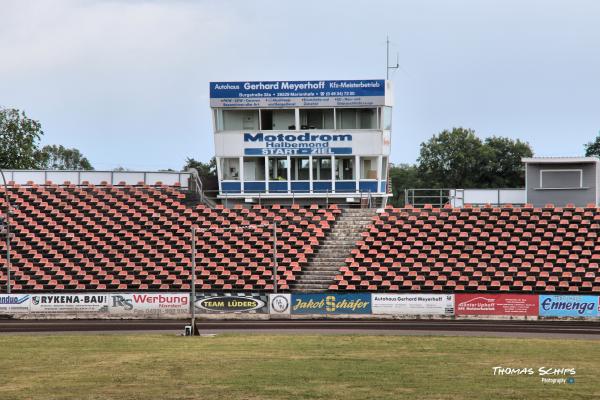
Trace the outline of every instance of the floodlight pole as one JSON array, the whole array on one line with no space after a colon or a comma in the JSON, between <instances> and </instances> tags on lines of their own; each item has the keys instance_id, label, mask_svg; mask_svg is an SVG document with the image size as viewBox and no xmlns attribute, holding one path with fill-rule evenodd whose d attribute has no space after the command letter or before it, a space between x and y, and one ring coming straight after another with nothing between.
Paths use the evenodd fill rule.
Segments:
<instances>
[{"instance_id":1,"label":"floodlight pole","mask_svg":"<svg viewBox=\"0 0 600 400\"><path fill-rule=\"evenodd\" d=\"M196 291L195 289L196 283L196 229L193 225L191 231L191 267L192 271L191 278L191 299L190 303L191 311L191 326L192 330L191 335L194 336L196 332L196 328L195 321L196 317L195 312L195 307Z\"/></svg>"},{"instance_id":2,"label":"floodlight pole","mask_svg":"<svg viewBox=\"0 0 600 400\"><path fill-rule=\"evenodd\" d=\"M274 293L277 293L277 270L278 266L277 259L277 226L275 221L273 221L273 287Z\"/></svg>"},{"instance_id":3,"label":"floodlight pole","mask_svg":"<svg viewBox=\"0 0 600 400\"><path fill-rule=\"evenodd\" d=\"M11 213L10 199L8 193L8 187L3 170L0 168L0 173L2 177L4 186L4 192L6 204L6 215L5 219L6 227L6 262L7 284L7 294L11 294L11 274L10 243L10 211Z\"/></svg>"}]
</instances>

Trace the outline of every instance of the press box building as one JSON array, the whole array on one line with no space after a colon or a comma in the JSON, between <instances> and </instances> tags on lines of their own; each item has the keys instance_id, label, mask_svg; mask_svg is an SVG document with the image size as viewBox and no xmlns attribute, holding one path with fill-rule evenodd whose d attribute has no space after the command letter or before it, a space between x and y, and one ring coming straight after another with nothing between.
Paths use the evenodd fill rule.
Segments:
<instances>
[{"instance_id":1,"label":"press box building","mask_svg":"<svg viewBox=\"0 0 600 400\"><path fill-rule=\"evenodd\" d=\"M375 204L384 204L387 197L387 184L392 122L392 97L391 82L383 80L330 81L271 81L249 82L210 82L210 95L219 186L219 198L242 202L274 202L293 199L297 203L332 202L358 202L367 198Z\"/></svg>"}]
</instances>

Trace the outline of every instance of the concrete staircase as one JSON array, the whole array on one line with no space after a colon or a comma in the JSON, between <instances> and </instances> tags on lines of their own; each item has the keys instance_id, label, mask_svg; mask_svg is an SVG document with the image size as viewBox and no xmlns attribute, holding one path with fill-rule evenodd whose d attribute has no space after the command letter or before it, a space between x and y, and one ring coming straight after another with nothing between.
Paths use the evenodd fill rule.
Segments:
<instances>
[{"instance_id":1,"label":"concrete staircase","mask_svg":"<svg viewBox=\"0 0 600 400\"><path fill-rule=\"evenodd\" d=\"M354 248L356 241L360 240L362 234L371 223L373 217L376 211L375 209L346 209L340 216L322 245L309 264L304 270L296 284L291 285L290 289L295 292L325 292L334 281L335 276L349 255L352 248Z\"/></svg>"}]
</instances>

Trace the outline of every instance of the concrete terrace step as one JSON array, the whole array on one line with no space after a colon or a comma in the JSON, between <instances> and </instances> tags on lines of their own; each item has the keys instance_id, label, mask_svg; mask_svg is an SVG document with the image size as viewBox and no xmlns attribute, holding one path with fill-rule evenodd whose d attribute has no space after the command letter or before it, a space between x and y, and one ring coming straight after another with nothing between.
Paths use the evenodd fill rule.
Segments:
<instances>
[{"instance_id":1,"label":"concrete terrace step","mask_svg":"<svg viewBox=\"0 0 600 400\"><path fill-rule=\"evenodd\" d=\"M375 209L345 209L337 219L324 241L319 248L311 261L298 278L297 283L291 285L291 290L295 292L325 292L334 281L335 276L339 273L339 269L345 264L345 259L350 256L352 249L356 246L356 242L362 239L362 232L366 231L371 224L375 215Z\"/></svg>"},{"instance_id":2,"label":"concrete terrace step","mask_svg":"<svg viewBox=\"0 0 600 400\"><path fill-rule=\"evenodd\" d=\"M350 247L351 247L355 246L356 242L355 240L348 238L349 239L339 240L332 240L330 239L327 243L320 246L319 248L325 249L329 248Z\"/></svg>"},{"instance_id":3,"label":"concrete terrace step","mask_svg":"<svg viewBox=\"0 0 600 400\"><path fill-rule=\"evenodd\" d=\"M329 276L330 272L329 270L310 270L312 271L308 271L304 272L303 276Z\"/></svg>"},{"instance_id":4,"label":"concrete terrace step","mask_svg":"<svg viewBox=\"0 0 600 400\"><path fill-rule=\"evenodd\" d=\"M329 275L323 276L310 275L310 276L303 277L303 283L305 284L318 283L329 284L330 282Z\"/></svg>"},{"instance_id":5,"label":"concrete terrace step","mask_svg":"<svg viewBox=\"0 0 600 400\"><path fill-rule=\"evenodd\" d=\"M309 285L297 284L294 289L295 292L319 292L326 291L329 287L329 285Z\"/></svg>"}]
</instances>

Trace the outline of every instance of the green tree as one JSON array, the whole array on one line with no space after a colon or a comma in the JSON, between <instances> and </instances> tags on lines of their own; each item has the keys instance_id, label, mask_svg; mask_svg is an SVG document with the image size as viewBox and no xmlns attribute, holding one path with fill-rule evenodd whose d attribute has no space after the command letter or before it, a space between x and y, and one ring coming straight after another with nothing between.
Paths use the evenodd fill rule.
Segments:
<instances>
[{"instance_id":1,"label":"green tree","mask_svg":"<svg viewBox=\"0 0 600 400\"><path fill-rule=\"evenodd\" d=\"M36 157L38 158L38 168L56 170L94 170L88 159L83 156L80 151L74 148L69 149L61 145L46 145L38 153Z\"/></svg>"},{"instance_id":2,"label":"green tree","mask_svg":"<svg viewBox=\"0 0 600 400\"><path fill-rule=\"evenodd\" d=\"M533 152L528 143L518 139L514 140L509 138L493 136L485 139L482 151L482 158L483 164L480 178L479 187L484 188L508 188L523 187L525 183L525 169L521 159L525 157L533 157Z\"/></svg>"},{"instance_id":3,"label":"green tree","mask_svg":"<svg viewBox=\"0 0 600 400\"><path fill-rule=\"evenodd\" d=\"M524 186L524 169L521 159L525 157L531 157L533 152L529 144L520 140L494 136L481 141L472 129L459 128L444 131L421 144L420 155L418 162L418 168L423 187L436 188L511 188Z\"/></svg>"},{"instance_id":4,"label":"green tree","mask_svg":"<svg viewBox=\"0 0 600 400\"><path fill-rule=\"evenodd\" d=\"M89 170L93 169L88 160L76 149L69 149L62 146L52 145L39 149L39 142L44 133L39 122L30 118L22 111L15 109L0 109L0 168L13 169L82 169Z\"/></svg>"},{"instance_id":5,"label":"green tree","mask_svg":"<svg viewBox=\"0 0 600 400\"><path fill-rule=\"evenodd\" d=\"M203 184L203 189L206 191L211 191L218 190L218 185L216 163L216 158L212 157L208 163L201 162L196 160L192 158L187 158L186 163L182 169L187 170L190 168L197 169L199 177Z\"/></svg>"},{"instance_id":6,"label":"green tree","mask_svg":"<svg viewBox=\"0 0 600 400\"><path fill-rule=\"evenodd\" d=\"M431 188L473 188L478 186L481 180L482 166L482 152L483 144L473 130L459 127L451 130L445 130L434 136L428 141L421 144L420 153L418 160L418 168L422 180Z\"/></svg>"},{"instance_id":7,"label":"green tree","mask_svg":"<svg viewBox=\"0 0 600 400\"><path fill-rule=\"evenodd\" d=\"M595 156L599 156L600 158L600 131L599 133L595 140L584 145L585 149L585 155L586 157Z\"/></svg>"},{"instance_id":8,"label":"green tree","mask_svg":"<svg viewBox=\"0 0 600 400\"><path fill-rule=\"evenodd\" d=\"M0 109L0 168L15 169L34 169L38 168L38 161L36 157L38 149L38 143L43 133L41 125L38 121L28 118L25 113L16 109Z\"/></svg>"},{"instance_id":9,"label":"green tree","mask_svg":"<svg viewBox=\"0 0 600 400\"><path fill-rule=\"evenodd\" d=\"M420 177L419 171L416 165L408 164L401 164L395 165L391 164L389 170L389 174L391 182L393 196L390 201L391 204L398 207L402 207L406 204L405 193L405 189L416 188L422 187L423 184Z\"/></svg>"}]
</instances>

